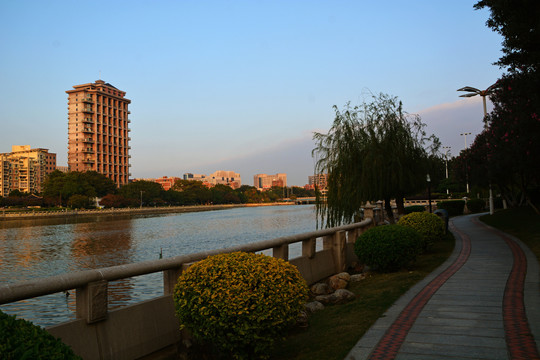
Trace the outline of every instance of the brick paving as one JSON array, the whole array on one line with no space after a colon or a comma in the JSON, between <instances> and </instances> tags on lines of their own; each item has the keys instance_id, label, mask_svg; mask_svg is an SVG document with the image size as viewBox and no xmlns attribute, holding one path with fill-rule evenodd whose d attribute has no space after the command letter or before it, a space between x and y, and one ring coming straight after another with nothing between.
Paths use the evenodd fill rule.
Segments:
<instances>
[{"instance_id":1,"label":"brick paving","mask_svg":"<svg viewBox=\"0 0 540 360\"><path fill-rule=\"evenodd\" d=\"M346 360L385 359L540 359L540 288L538 263L533 253L517 239L480 223L476 214L451 219L451 231L456 235L456 246L450 258L432 274L415 286L401 298L380 318L347 355Z\"/></svg>"}]
</instances>

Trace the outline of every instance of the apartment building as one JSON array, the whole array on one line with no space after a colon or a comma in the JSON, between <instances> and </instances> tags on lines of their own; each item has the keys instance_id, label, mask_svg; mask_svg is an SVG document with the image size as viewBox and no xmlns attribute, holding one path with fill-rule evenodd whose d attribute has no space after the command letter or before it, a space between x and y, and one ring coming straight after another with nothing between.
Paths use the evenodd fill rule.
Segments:
<instances>
[{"instance_id":1,"label":"apartment building","mask_svg":"<svg viewBox=\"0 0 540 360\"><path fill-rule=\"evenodd\" d=\"M317 175L310 176L308 177L309 185L313 186L314 189L316 185L319 190L322 190L327 188L327 184L328 174L315 174Z\"/></svg>"},{"instance_id":2,"label":"apartment building","mask_svg":"<svg viewBox=\"0 0 540 360\"><path fill-rule=\"evenodd\" d=\"M240 174L233 171L227 171L219 170L209 175L188 173L183 174L183 179L186 180L196 181L200 181L209 188L219 184L230 186L231 188L236 189L241 186L241 178Z\"/></svg>"},{"instance_id":3,"label":"apartment building","mask_svg":"<svg viewBox=\"0 0 540 360\"><path fill-rule=\"evenodd\" d=\"M272 175L262 174L258 174L254 175L254 185L257 189L262 190L269 189L274 186L285 187L287 186L287 175L284 173L277 173L279 174Z\"/></svg>"},{"instance_id":4,"label":"apartment building","mask_svg":"<svg viewBox=\"0 0 540 360\"><path fill-rule=\"evenodd\" d=\"M98 80L93 83L72 86L73 90L65 91L68 95L68 166L70 171L78 171L82 172L93 170L106 176L115 182L117 186L127 184L130 175L129 170L130 149L129 124L130 123L128 106L132 101L124 97L127 93L102 80Z\"/></svg>"},{"instance_id":5,"label":"apartment building","mask_svg":"<svg viewBox=\"0 0 540 360\"><path fill-rule=\"evenodd\" d=\"M43 183L48 175L56 169L56 153L48 153L48 149L40 148L32 149L30 145L13 145L11 153L0 153L0 196L4 197L8 196L11 191L18 190L22 192L35 193L41 192Z\"/></svg>"}]
</instances>

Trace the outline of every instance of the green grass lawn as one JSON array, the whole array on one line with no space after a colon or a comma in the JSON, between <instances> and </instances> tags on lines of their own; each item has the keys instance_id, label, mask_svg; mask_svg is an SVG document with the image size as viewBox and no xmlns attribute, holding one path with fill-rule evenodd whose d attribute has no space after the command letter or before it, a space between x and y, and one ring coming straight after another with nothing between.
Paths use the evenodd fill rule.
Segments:
<instances>
[{"instance_id":1,"label":"green grass lawn","mask_svg":"<svg viewBox=\"0 0 540 360\"><path fill-rule=\"evenodd\" d=\"M275 344L275 350L271 355L271 359L336 359L343 360L349 351L378 318L402 295L411 287L430 273L447 259L454 247L454 238L449 235L442 240L436 243L430 252L420 256L415 264L411 269L388 274L370 273L366 279L358 283L350 284L349 289L358 296L354 301L341 305L328 306L322 311L313 314L306 329L294 329L287 335L285 340Z\"/></svg>"},{"instance_id":2,"label":"green grass lawn","mask_svg":"<svg viewBox=\"0 0 540 360\"><path fill-rule=\"evenodd\" d=\"M521 240L530 248L540 261L540 216L530 207L521 207L494 212L494 215L485 215L480 217L480 220L489 225L503 231L513 235Z\"/></svg>"}]
</instances>

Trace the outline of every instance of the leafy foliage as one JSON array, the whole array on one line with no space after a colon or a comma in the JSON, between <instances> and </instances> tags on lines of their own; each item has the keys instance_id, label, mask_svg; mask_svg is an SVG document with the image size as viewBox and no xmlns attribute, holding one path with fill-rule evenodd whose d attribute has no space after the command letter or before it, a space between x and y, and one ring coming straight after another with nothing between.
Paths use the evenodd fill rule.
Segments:
<instances>
[{"instance_id":1,"label":"leafy foliage","mask_svg":"<svg viewBox=\"0 0 540 360\"><path fill-rule=\"evenodd\" d=\"M408 227L396 224L374 227L359 236L354 246L355 253L361 262L381 272L389 272L396 271L414 262L417 256L421 253L422 245L422 239L419 233Z\"/></svg>"},{"instance_id":2,"label":"leafy foliage","mask_svg":"<svg viewBox=\"0 0 540 360\"><path fill-rule=\"evenodd\" d=\"M424 206L422 205L411 205L413 206L409 206L405 207L405 214L409 214L415 212L423 212L426 210Z\"/></svg>"},{"instance_id":3,"label":"leafy foliage","mask_svg":"<svg viewBox=\"0 0 540 360\"><path fill-rule=\"evenodd\" d=\"M466 203L468 210L473 213L476 213L484 211L486 207L486 202L482 199L468 199Z\"/></svg>"},{"instance_id":4,"label":"leafy foliage","mask_svg":"<svg viewBox=\"0 0 540 360\"><path fill-rule=\"evenodd\" d=\"M70 347L64 344L61 340L54 337L41 327L35 325L30 322L23 319L18 319L14 316L5 314L0 310L0 350L0 358L5 360L26 359L50 359L54 360L81 359L80 357L74 354Z\"/></svg>"},{"instance_id":5,"label":"leafy foliage","mask_svg":"<svg viewBox=\"0 0 540 360\"><path fill-rule=\"evenodd\" d=\"M77 195L85 196L87 198L99 196L103 196L109 193L116 191L116 186L114 182L105 176L94 171L82 172L72 172L64 173L57 170L49 174L43 185L43 193L44 197L56 199L56 203L65 205L72 196Z\"/></svg>"},{"instance_id":6,"label":"leafy foliage","mask_svg":"<svg viewBox=\"0 0 540 360\"><path fill-rule=\"evenodd\" d=\"M540 15L540 3L535 0L525 0L517 2L511 2L503 0L480 0L474 7L478 9L488 8L490 15L486 25L503 36L503 55L496 64L508 71L497 82L488 95L495 106L493 111L485 117L485 127L483 132L477 136L469 151L462 152L460 161L471 175L471 183L484 187L491 183L511 207L528 204L540 213L535 195L540 190L540 148L537 144L537 140L540 136L540 67L540 32L538 28Z\"/></svg>"},{"instance_id":7,"label":"leafy foliage","mask_svg":"<svg viewBox=\"0 0 540 360\"><path fill-rule=\"evenodd\" d=\"M196 263L181 275L175 288L174 297L176 312L181 324L191 331L195 338L215 346L222 354L228 354L237 359L264 358L276 339L282 336L285 329L295 323L298 314L307 298L307 286L296 267L283 260L267 256L241 252L216 255Z\"/></svg>"},{"instance_id":8,"label":"leafy foliage","mask_svg":"<svg viewBox=\"0 0 540 360\"><path fill-rule=\"evenodd\" d=\"M403 197L424 188L425 175L428 168L428 152L424 147L430 140L434 152L439 146L438 140L434 136L426 137L423 124L418 116L413 116L403 112L401 103L397 98L382 94L377 97L373 96L372 102L359 107L346 107L344 111L340 111L334 105L335 117L333 125L328 134L315 133L316 148L312 152L317 158L315 173L328 174L326 202L318 202L317 211L322 223L329 227L350 222L357 216L363 202L384 199L389 217L394 218L389 206L391 198L396 198L399 213L403 213Z\"/></svg>"},{"instance_id":9,"label":"leafy foliage","mask_svg":"<svg viewBox=\"0 0 540 360\"><path fill-rule=\"evenodd\" d=\"M465 201L463 200L447 200L449 201L445 201L439 202L437 204L437 208L446 210L448 212L448 216L455 216L462 215L464 211Z\"/></svg>"},{"instance_id":10,"label":"leafy foliage","mask_svg":"<svg viewBox=\"0 0 540 360\"><path fill-rule=\"evenodd\" d=\"M430 249L436 241L443 238L445 231L445 226L444 222L441 218L434 214L426 212L414 212L399 218L398 224L404 226L409 227L419 233L422 237L423 241L422 243L424 251Z\"/></svg>"}]
</instances>

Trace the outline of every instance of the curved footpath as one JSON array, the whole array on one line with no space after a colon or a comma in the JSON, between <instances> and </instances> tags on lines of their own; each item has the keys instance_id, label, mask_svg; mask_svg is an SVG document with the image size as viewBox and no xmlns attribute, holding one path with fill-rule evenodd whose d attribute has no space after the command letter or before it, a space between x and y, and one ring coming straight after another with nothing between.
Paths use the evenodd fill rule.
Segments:
<instances>
[{"instance_id":1,"label":"curved footpath","mask_svg":"<svg viewBox=\"0 0 540 360\"><path fill-rule=\"evenodd\" d=\"M451 219L451 230L456 236L456 246L450 258L434 272L412 288L391 307L365 334L346 357L346 360L375 359L521 359L540 359L540 295L539 266L535 255L518 239L481 223L476 214Z\"/></svg>"}]
</instances>

